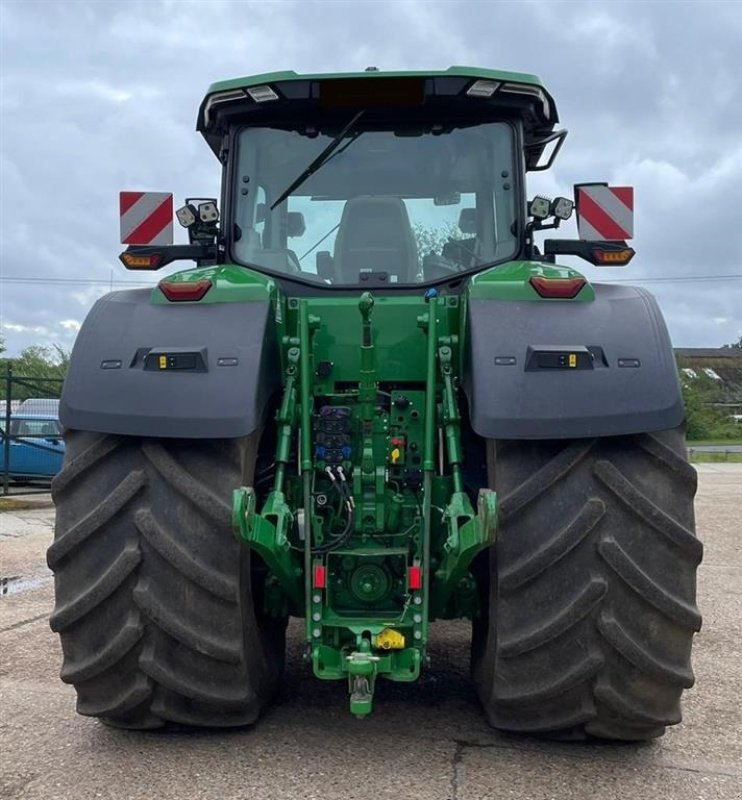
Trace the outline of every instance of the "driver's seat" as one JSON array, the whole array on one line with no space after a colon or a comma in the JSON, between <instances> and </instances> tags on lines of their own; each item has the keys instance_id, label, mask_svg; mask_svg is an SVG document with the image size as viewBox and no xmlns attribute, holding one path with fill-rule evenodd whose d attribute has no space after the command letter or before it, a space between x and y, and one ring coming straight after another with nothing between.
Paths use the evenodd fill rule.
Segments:
<instances>
[{"instance_id":1,"label":"driver's seat","mask_svg":"<svg viewBox=\"0 0 742 800\"><path fill-rule=\"evenodd\" d=\"M344 207L334 247L334 265L335 279L340 283L358 283L362 272L386 272L390 283L414 282L418 271L417 245L404 202L397 197L359 197L347 201Z\"/></svg>"}]
</instances>

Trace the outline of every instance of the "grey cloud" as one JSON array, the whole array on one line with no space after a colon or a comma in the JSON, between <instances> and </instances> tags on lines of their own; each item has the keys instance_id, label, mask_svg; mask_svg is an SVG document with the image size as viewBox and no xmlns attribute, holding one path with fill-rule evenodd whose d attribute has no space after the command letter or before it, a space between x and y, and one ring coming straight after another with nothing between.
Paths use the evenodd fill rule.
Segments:
<instances>
[{"instance_id":1,"label":"grey cloud","mask_svg":"<svg viewBox=\"0 0 742 800\"><path fill-rule=\"evenodd\" d=\"M172 190L178 200L189 194L216 194L219 166L194 130L197 107L209 82L282 68L306 72L356 70L372 64L382 68L419 69L471 64L542 74L571 135L553 174L531 180L532 191L545 186L551 194L569 193L574 181L602 179L637 185L636 259L625 272L585 269L590 278L608 275L624 279L742 273L739 212L742 202L742 85L737 56L742 35L742 7L739 3L460 2L433 2L108 2L4 3L0 63L2 82L0 268L4 276L46 276L101 281L93 285L0 283L2 318L13 325L46 330L46 334L6 327L4 334L12 352L32 343L71 342L75 330L63 322L80 319L109 281L156 280L126 273L119 264L117 191L128 188ZM682 345L712 345L736 339L742 326L742 281L719 283L647 284L660 299L674 338Z\"/></svg>"}]
</instances>

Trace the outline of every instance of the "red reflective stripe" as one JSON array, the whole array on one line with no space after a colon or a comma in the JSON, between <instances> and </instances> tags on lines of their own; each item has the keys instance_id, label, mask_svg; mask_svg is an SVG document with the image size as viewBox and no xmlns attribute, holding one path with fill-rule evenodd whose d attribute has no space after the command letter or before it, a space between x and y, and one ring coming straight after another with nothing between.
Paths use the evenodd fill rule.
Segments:
<instances>
[{"instance_id":1,"label":"red reflective stripe","mask_svg":"<svg viewBox=\"0 0 742 800\"><path fill-rule=\"evenodd\" d=\"M136 228L125 238L124 243L142 243L152 241L172 220L172 199L168 198L159 206Z\"/></svg>"},{"instance_id":2,"label":"red reflective stripe","mask_svg":"<svg viewBox=\"0 0 742 800\"><path fill-rule=\"evenodd\" d=\"M631 235L626 231L613 219L600 208L585 191L580 191L579 212L580 216L594 228L602 238L609 240L618 240L631 238Z\"/></svg>"},{"instance_id":3,"label":"red reflective stripe","mask_svg":"<svg viewBox=\"0 0 742 800\"><path fill-rule=\"evenodd\" d=\"M613 194L629 209L633 211L634 205L633 187L610 187Z\"/></svg>"},{"instance_id":4,"label":"red reflective stripe","mask_svg":"<svg viewBox=\"0 0 742 800\"><path fill-rule=\"evenodd\" d=\"M120 216L124 216L129 209L144 195L144 192L120 192Z\"/></svg>"}]
</instances>

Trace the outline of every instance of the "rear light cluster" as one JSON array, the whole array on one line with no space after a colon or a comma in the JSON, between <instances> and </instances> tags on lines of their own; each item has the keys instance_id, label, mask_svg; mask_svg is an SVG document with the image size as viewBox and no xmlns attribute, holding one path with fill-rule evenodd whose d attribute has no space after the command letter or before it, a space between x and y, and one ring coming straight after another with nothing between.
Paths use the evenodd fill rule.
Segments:
<instances>
[{"instance_id":1,"label":"rear light cluster","mask_svg":"<svg viewBox=\"0 0 742 800\"><path fill-rule=\"evenodd\" d=\"M168 300L172 302L199 301L203 298L212 286L212 281L208 279L203 279L196 281L173 281L163 280L158 284L159 288Z\"/></svg>"},{"instance_id":2,"label":"rear light cluster","mask_svg":"<svg viewBox=\"0 0 742 800\"><path fill-rule=\"evenodd\" d=\"M632 248L627 247L622 249L611 250L603 248L594 248L592 252L593 257L593 261L596 265L621 266L628 264L636 253Z\"/></svg>"},{"instance_id":3,"label":"rear light cluster","mask_svg":"<svg viewBox=\"0 0 742 800\"><path fill-rule=\"evenodd\" d=\"M586 283L586 279L582 277L566 278L531 277L530 284L539 295L544 298L559 299L572 299L577 295Z\"/></svg>"},{"instance_id":4,"label":"rear light cluster","mask_svg":"<svg viewBox=\"0 0 742 800\"><path fill-rule=\"evenodd\" d=\"M163 257L160 253L154 253L145 255L132 253L126 251L120 255L120 259L128 269L157 270Z\"/></svg>"}]
</instances>

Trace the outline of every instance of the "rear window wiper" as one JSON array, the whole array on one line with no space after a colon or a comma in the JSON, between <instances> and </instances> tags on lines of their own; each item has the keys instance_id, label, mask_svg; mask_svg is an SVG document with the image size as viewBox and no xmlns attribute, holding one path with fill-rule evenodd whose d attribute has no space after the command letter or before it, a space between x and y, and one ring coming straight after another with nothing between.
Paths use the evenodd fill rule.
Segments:
<instances>
[{"instance_id":1,"label":"rear window wiper","mask_svg":"<svg viewBox=\"0 0 742 800\"><path fill-rule=\"evenodd\" d=\"M345 137L350 133L357 122L365 112L365 108L357 113L327 146L286 189L271 206L271 211L291 194L313 174L321 168L324 164L328 162ZM353 137L346 147L360 135L360 133Z\"/></svg>"}]
</instances>

